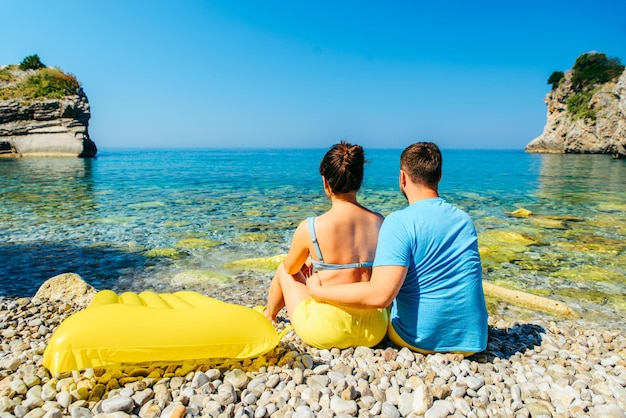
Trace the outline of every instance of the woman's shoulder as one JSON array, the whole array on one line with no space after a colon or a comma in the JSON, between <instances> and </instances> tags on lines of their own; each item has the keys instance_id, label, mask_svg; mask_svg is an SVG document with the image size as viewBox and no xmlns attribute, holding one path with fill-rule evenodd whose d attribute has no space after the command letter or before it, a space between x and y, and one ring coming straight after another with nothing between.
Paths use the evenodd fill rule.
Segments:
<instances>
[{"instance_id":1,"label":"woman's shoulder","mask_svg":"<svg viewBox=\"0 0 626 418\"><path fill-rule=\"evenodd\" d=\"M363 209L366 211L366 216L373 222L381 223L384 221L385 217L380 213L370 209L364 207Z\"/></svg>"},{"instance_id":2,"label":"woman's shoulder","mask_svg":"<svg viewBox=\"0 0 626 418\"><path fill-rule=\"evenodd\" d=\"M301 234L309 231L310 227L309 228L310 223L312 223L315 218L316 217L309 217L299 222L298 226L296 227L295 234Z\"/></svg>"},{"instance_id":3,"label":"woman's shoulder","mask_svg":"<svg viewBox=\"0 0 626 418\"><path fill-rule=\"evenodd\" d=\"M359 205L359 209L363 211L368 214L373 215L381 219L381 220L384 219L384 215L381 214L381 213L369 208L362 205Z\"/></svg>"}]
</instances>

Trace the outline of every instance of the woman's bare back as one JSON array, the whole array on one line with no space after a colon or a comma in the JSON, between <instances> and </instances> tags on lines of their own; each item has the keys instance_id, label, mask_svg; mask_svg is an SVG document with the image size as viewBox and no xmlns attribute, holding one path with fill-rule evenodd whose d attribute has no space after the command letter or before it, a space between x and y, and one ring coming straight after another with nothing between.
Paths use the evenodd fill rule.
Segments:
<instances>
[{"instance_id":1,"label":"woman's bare back","mask_svg":"<svg viewBox=\"0 0 626 418\"><path fill-rule=\"evenodd\" d=\"M382 216L357 204L346 202L340 204L336 204L327 212L315 218L314 223L316 237L324 262L332 264L347 264L369 262L374 260L379 230L383 220ZM371 272L371 267L362 267L332 270L320 270L318 274L323 284L349 283L369 280ZM311 257L317 261L317 253L311 240L309 251Z\"/></svg>"}]
</instances>

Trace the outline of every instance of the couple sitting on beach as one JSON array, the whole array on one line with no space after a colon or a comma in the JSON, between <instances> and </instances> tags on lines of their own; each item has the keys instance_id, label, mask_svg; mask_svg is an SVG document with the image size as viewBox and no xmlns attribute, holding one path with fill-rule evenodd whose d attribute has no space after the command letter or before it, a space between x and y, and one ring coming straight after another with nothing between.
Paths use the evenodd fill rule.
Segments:
<instances>
[{"instance_id":1,"label":"couple sitting on beach","mask_svg":"<svg viewBox=\"0 0 626 418\"><path fill-rule=\"evenodd\" d=\"M469 215L438 197L438 184L441 178L442 157L439 148L433 143L423 142L410 145L401 153L399 182L401 191L409 203L408 207L390 214L387 218L360 205L356 195L362 183L365 159L363 147L342 141L329 149L319 166L324 189L332 204L331 209L319 216L302 221L295 231L290 249L270 285L265 316L274 322L280 310L285 306L297 335L309 345L320 348L377 345L387 335L392 343L421 353L454 352L468 355L484 350L487 342L487 314L482 286L482 273L475 229Z\"/></svg>"}]
</instances>

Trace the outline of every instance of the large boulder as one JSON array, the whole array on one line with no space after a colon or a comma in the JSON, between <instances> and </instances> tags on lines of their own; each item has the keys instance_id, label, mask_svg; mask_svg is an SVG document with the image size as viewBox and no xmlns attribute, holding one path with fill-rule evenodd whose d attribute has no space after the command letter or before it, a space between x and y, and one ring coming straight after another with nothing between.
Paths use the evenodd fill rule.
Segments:
<instances>
[{"instance_id":1,"label":"large boulder","mask_svg":"<svg viewBox=\"0 0 626 418\"><path fill-rule=\"evenodd\" d=\"M83 308L90 304L93 297L97 292L95 288L84 281L80 275L72 273L65 273L52 277L42 284L33 298L33 303L41 303L46 301L55 302L64 302L79 308Z\"/></svg>"}]
</instances>

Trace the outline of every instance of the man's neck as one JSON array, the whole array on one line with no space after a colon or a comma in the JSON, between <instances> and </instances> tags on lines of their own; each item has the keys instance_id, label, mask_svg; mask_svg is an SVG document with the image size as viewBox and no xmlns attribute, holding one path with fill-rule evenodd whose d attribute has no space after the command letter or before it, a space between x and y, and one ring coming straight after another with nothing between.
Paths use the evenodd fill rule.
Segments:
<instances>
[{"instance_id":1,"label":"man's neck","mask_svg":"<svg viewBox=\"0 0 626 418\"><path fill-rule=\"evenodd\" d=\"M434 198L439 198L438 191L434 189L426 187L416 187L416 188L406 193L409 204L412 204L421 200L429 199Z\"/></svg>"}]
</instances>

